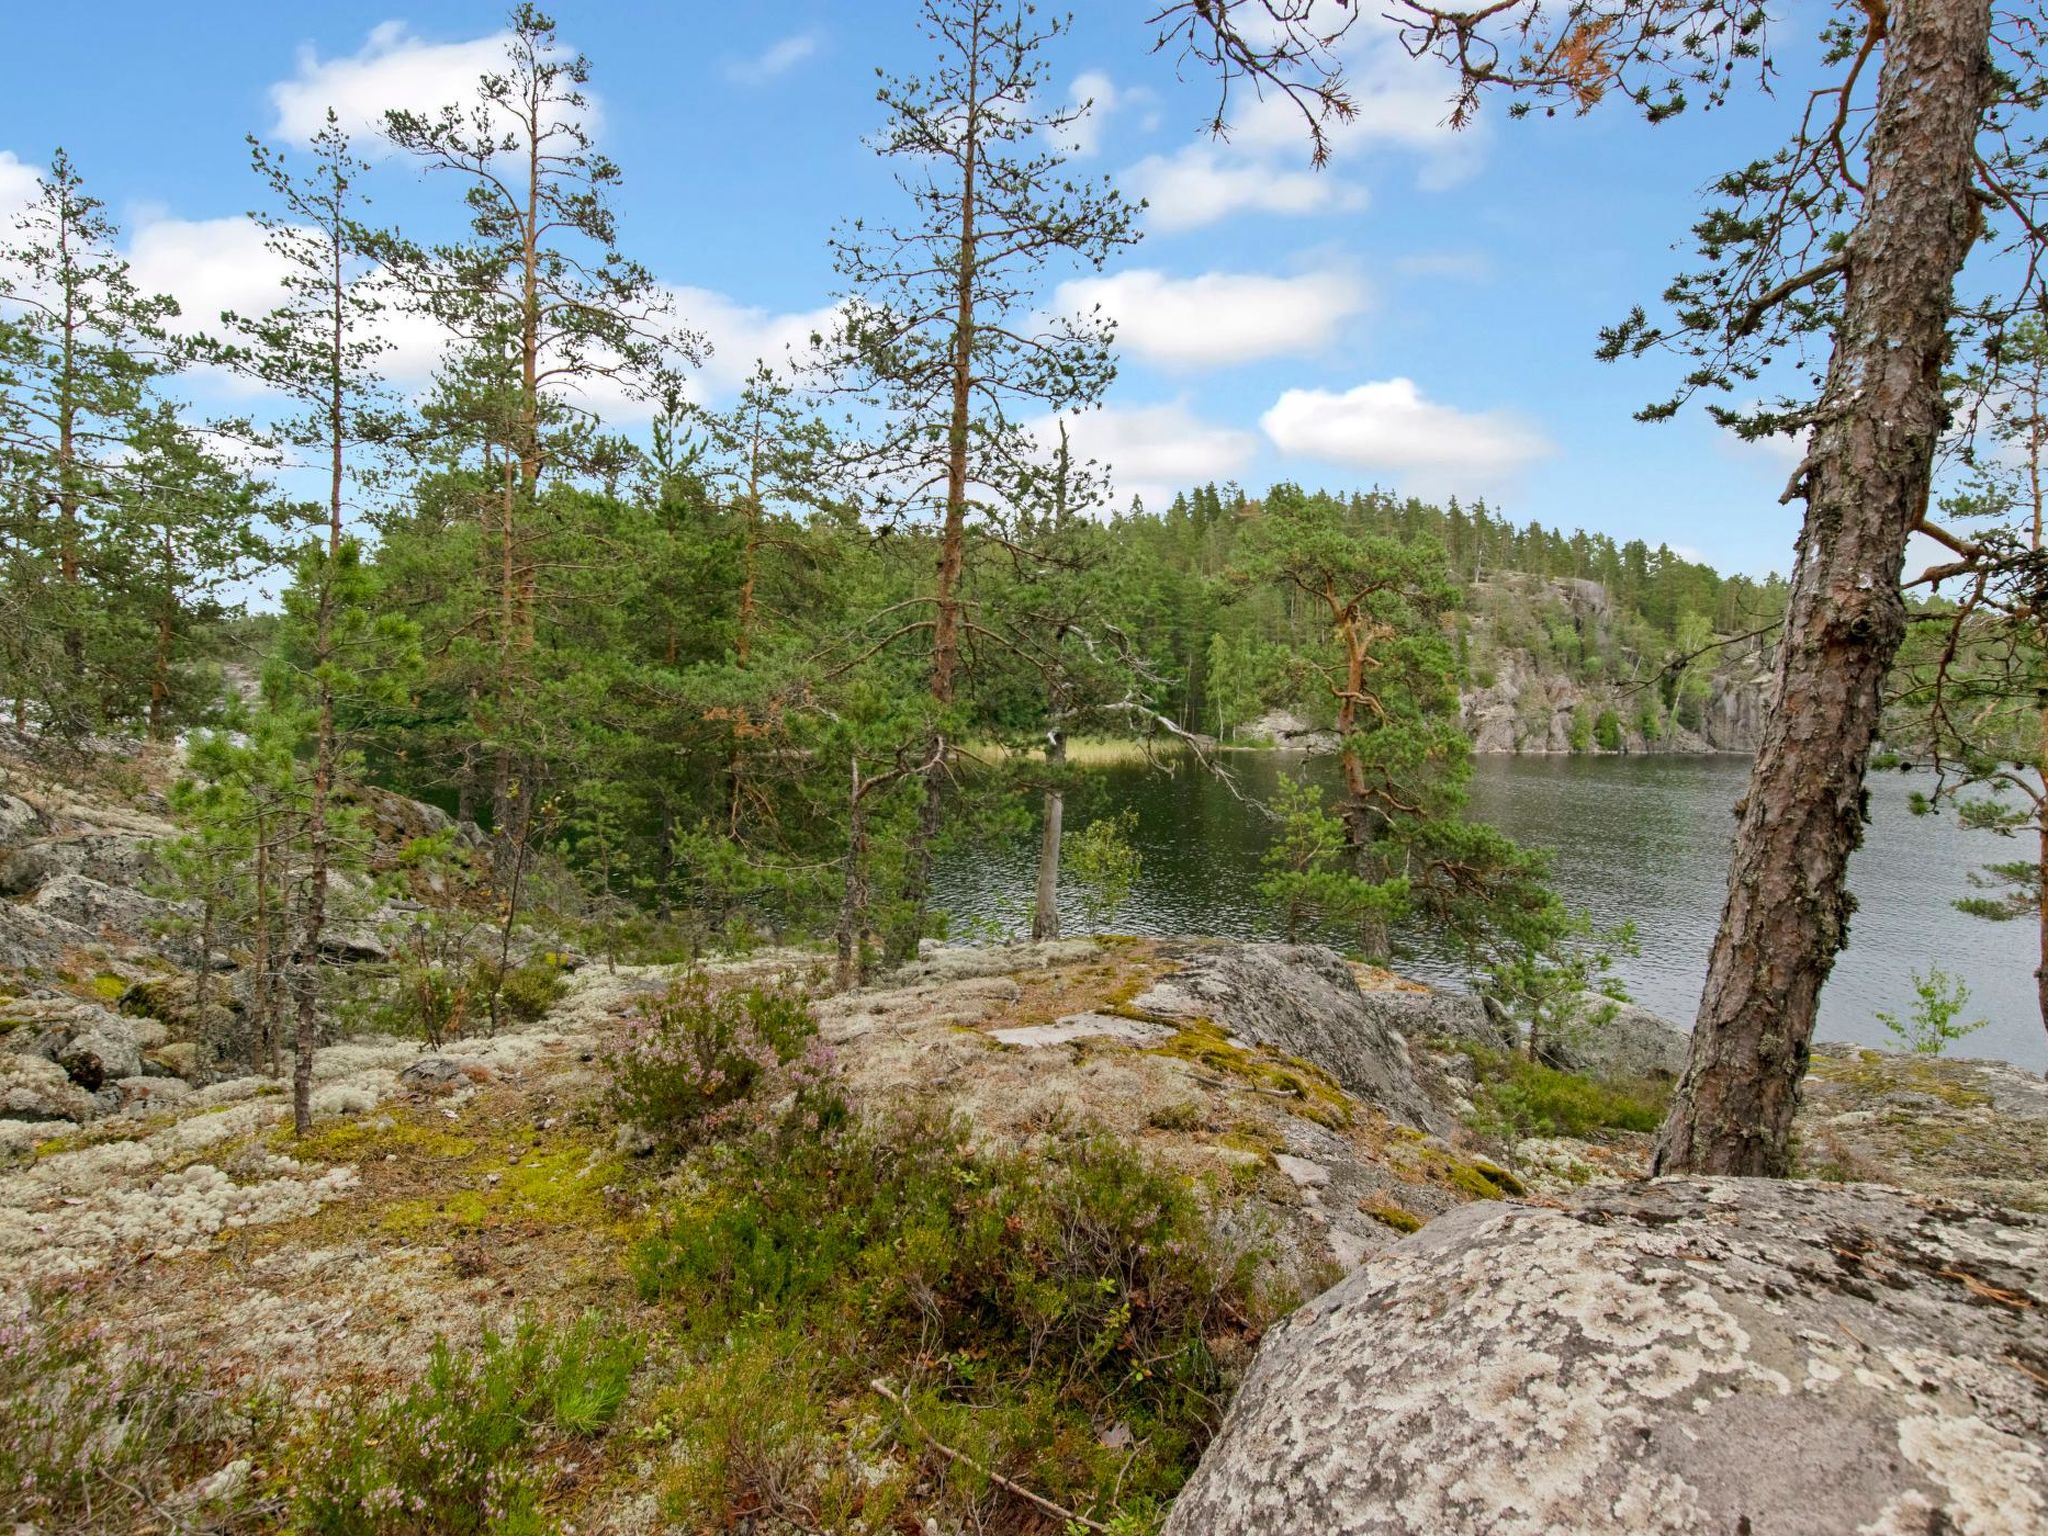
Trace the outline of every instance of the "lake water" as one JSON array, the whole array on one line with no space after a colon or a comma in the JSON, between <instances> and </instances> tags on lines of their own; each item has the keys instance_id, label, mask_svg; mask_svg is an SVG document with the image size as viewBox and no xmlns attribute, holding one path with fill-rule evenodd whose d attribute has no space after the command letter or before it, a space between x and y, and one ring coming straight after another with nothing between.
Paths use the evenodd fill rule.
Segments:
<instances>
[{"instance_id":1,"label":"lake water","mask_svg":"<svg viewBox=\"0 0 2048 1536\"><path fill-rule=\"evenodd\" d=\"M1475 759L1472 811L1524 843L1553 850L1555 880L1564 897L1603 926L1634 919L1642 951L1617 966L1635 1001L1686 1027L1694 1015L1724 894L1733 805L1747 784L1749 761L1733 757L1486 757ZM1850 882L1859 902L1848 949L1839 957L1821 1002L1820 1039L1889 1044L1875 1010L1908 1011L1912 972L1937 963L1971 989L1969 1016L1988 1019L1988 1027L1952 1049L1957 1054L2001 1057L2038 1071L2048 1068L2048 1044L2035 1003L2033 924L1988 922L1956 912L1950 902L1970 892L1966 872L1985 862L2027 857L2032 846L1956 826L1952 816L1914 817L1906 806L1914 776L1883 772L1870 779L1873 823L1851 865ZM1114 926L1133 933L1278 938L1277 925L1255 891L1270 825L1213 778L1183 766L1174 775L1132 764L1096 770L1066 809L1069 833L1097 815L1136 811L1134 843L1144 858L1139 886ZM936 879L938 901L952 915L1012 927L1027 922L1036 846L1035 833L1011 843L962 850L946 860ZM1227 759L1244 795L1265 799L1281 772L1307 774L1336 797L1336 760L1277 753L1239 753ZM1461 980L1455 958L1425 945L1400 968L1433 980ZM1069 898L1062 906L1068 932L1081 931L1081 912Z\"/></svg>"}]
</instances>

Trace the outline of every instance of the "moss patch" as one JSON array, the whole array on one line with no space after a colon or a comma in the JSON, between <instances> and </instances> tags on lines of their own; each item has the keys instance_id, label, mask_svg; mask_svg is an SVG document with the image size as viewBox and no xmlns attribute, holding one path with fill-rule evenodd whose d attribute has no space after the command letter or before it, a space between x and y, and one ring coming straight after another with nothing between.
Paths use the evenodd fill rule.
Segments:
<instances>
[{"instance_id":1,"label":"moss patch","mask_svg":"<svg viewBox=\"0 0 2048 1536\"><path fill-rule=\"evenodd\" d=\"M1224 1029L1207 1018L1183 1022L1174 1038L1150 1049L1151 1053L1187 1061L1217 1074L1246 1082L1259 1089L1297 1099L1296 1113L1333 1129L1347 1128L1353 1119L1353 1101L1327 1072L1310 1062L1257 1047L1248 1048L1232 1041Z\"/></svg>"},{"instance_id":2,"label":"moss patch","mask_svg":"<svg viewBox=\"0 0 2048 1536\"><path fill-rule=\"evenodd\" d=\"M1811 1059L1809 1077L1849 1090L1859 1097L1879 1098L1906 1092L1928 1095L1951 1107L1961 1110L1993 1103L1991 1096L1970 1086L1965 1079L1966 1068L1929 1058L1887 1054L1865 1049L1853 1057L1819 1053Z\"/></svg>"},{"instance_id":3,"label":"moss patch","mask_svg":"<svg viewBox=\"0 0 2048 1536\"><path fill-rule=\"evenodd\" d=\"M1425 1224L1425 1218L1387 1201L1370 1199L1361 1203L1360 1210L1388 1227L1405 1234L1416 1232Z\"/></svg>"}]
</instances>

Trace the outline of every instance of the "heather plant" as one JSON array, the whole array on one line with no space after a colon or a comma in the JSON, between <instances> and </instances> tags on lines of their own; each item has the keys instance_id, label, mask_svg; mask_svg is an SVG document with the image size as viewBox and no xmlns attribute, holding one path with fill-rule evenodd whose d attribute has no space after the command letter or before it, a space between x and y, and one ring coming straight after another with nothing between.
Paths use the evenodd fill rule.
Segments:
<instances>
[{"instance_id":1,"label":"heather plant","mask_svg":"<svg viewBox=\"0 0 2048 1536\"><path fill-rule=\"evenodd\" d=\"M678 1446L668 1513L707 1529L766 1515L804 1529L897 1528L906 1500L943 1512L948 1528L998 1528L1012 1498L963 1465L951 1465L936 1504L922 1504L923 1430L987 1468L1100 1520L1159 1507L1179 1487L1214 1428L1233 1381L1226 1364L1282 1299L1263 1294L1254 1249L1225 1241L1195 1189L1108 1141L1055 1142L1037 1153L974 1146L965 1126L914 1117L842 1120L813 1134L742 1133L691 1154L698 1176L630 1256L643 1299L672 1309L700 1368L657 1407ZM909 1454L895 1479L873 1482L862 1470L879 1381L892 1386L922 1431L890 1399L879 1404Z\"/></svg>"},{"instance_id":2,"label":"heather plant","mask_svg":"<svg viewBox=\"0 0 2048 1536\"><path fill-rule=\"evenodd\" d=\"M206 1391L194 1367L148 1345L113 1346L103 1327L77 1318L64 1292L46 1290L19 1297L0 1310L0 1506L18 1529L88 1533L140 1530L168 1495L219 1469L230 1456L233 1441L250 1430L249 1419ZM228 1487L208 1508L209 1530L242 1530L239 1491Z\"/></svg>"},{"instance_id":3,"label":"heather plant","mask_svg":"<svg viewBox=\"0 0 2048 1536\"><path fill-rule=\"evenodd\" d=\"M539 1506L557 1469L533 1444L541 1436L595 1437L610 1427L625 1399L641 1350L632 1338L607 1333L588 1317L568 1329L550 1332L529 1318L508 1338L486 1332L476 1350L460 1352L438 1339L423 1380L398 1394L349 1396L319 1417L307 1433L294 1496L294 1529L316 1536L535 1536L548 1529Z\"/></svg>"},{"instance_id":4,"label":"heather plant","mask_svg":"<svg viewBox=\"0 0 2048 1536\"><path fill-rule=\"evenodd\" d=\"M628 1020L622 1041L605 1059L611 1075L610 1100L617 1117L672 1147L686 1147L763 1118L770 1108L785 1101L796 1113L816 1118L829 1112L830 1053L816 1038L816 1022L803 995L777 986L720 992L700 973L674 984L667 994Z\"/></svg>"}]
</instances>

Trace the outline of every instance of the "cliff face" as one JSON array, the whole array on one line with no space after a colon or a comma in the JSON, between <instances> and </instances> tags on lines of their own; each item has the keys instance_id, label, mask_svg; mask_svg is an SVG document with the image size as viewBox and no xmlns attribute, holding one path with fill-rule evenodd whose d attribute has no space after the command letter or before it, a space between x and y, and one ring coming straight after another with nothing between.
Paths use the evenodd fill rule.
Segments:
<instances>
[{"instance_id":1,"label":"cliff face","mask_svg":"<svg viewBox=\"0 0 2048 1536\"><path fill-rule=\"evenodd\" d=\"M1760 741L1770 682L1769 657L1754 641L1730 645L1701 657L1676 685L1662 675L1668 661L1643 636L1628 631L1604 587L1588 580L1508 577L1475 586L1467 635L1469 680L1461 695L1461 713L1476 751L1488 753L1753 753Z\"/></svg>"},{"instance_id":2,"label":"cliff face","mask_svg":"<svg viewBox=\"0 0 2048 1536\"><path fill-rule=\"evenodd\" d=\"M1754 753L1761 737L1770 679L1751 656L1749 668L1735 667L1711 677L1694 726L1668 718L1653 738L1639 723L1640 691L1625 685L1577 682L1565 672L1543 668L1528 650L1516 649L1500 654L1487 686L1469 685L1460 694L1462 721L1476 752L1518 754L1604 753ZM1602 711L1613 710L1617 723L1619 747L1603 746L1594 731Z\"/></svg>"}]
</instances>

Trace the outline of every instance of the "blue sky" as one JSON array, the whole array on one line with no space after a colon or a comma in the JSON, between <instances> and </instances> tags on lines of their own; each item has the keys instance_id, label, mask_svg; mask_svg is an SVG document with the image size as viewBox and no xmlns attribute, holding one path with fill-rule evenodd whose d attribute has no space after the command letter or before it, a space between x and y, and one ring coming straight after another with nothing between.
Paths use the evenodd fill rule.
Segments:
<instances>
[{"instance_id":1,"label":"blue sky","mask_svg":"<svg viewBox=\"0 0 2048 1536\"><path fill-rule=\"evenodd\" d=\"M1123 320L1122 370L1104 411L1082 426L1080 443L1112 466L1124 497L1209 478L1482 495L1515 517L1665 542L1732 570L1788 569L1797 511L1776 503L1793 458L1786 445L1743 446L1696 414L1655 428L1631 421L1632 410L1671 387L1675 360L1603 365L1592 358L1597 327L1654 298L1680 266L1702 183L1778 143L1798 89L1650 128L1620 105L1584 117L1510 121L1496 102L1464 133L1443 129L1447 78L1372 31L1349 43L1362 121L1340 137L1330 168L1312 172L1298 125L1273 104L1248 103L1228 144L1207 137L1211 84L1150 53L1144 0L1092 4L1052 63L1054 89L1096 99L1081 166L1151 200L1145 240L1079 296L1101 300ZM874 68L918 68L927 53L910 0L733 5L727 0L557 0L563 40L591 56L600 145L623 165L622 245L677 291L680 310L720 346L699 387L715 399L753 358L807 332L835 289L825 239L839 218L895 207L886 171L861 141L877 125ZM261 249L239 218L258 196L243 135L287 141L330 102L364 120L380 107L456 98L494 51L504 12L489 3L212 0L198 8L102 0L85 11L16 7L0 66L0 203L60 144L125 228L141 278L176 293L192 315L263 302ZM374 177L375 212L419 236L453 231L461 210L395 158Z\"/></svg>"}]
</instances>

